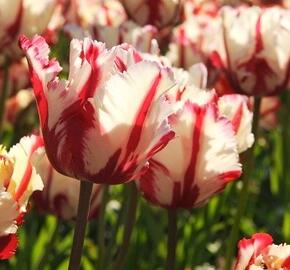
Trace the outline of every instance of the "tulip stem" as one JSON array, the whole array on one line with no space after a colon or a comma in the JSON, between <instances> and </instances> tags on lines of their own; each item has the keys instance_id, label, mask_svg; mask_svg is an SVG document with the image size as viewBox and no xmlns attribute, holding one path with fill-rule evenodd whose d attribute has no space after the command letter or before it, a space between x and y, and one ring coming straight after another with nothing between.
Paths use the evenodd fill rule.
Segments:
<instances>
[{"instance_id":1,"label":"tulip stem","mask_svg":"<svg viewBox=\"0 0 290 270\"><path fill-rule=\"evenodd\" d=\"M130 243L130 241L135 221L136 217L138 202L138 194L135 183L131 182L132 183L128 184L129 190L129 198L127 203L126 220L125 219L123 238L121 246L119 247L119 251L112 267L113 270L118 270L122 269Z\"/></svg>"},{"instance_id":2,"label":"tulip stem","mask_svg":"<svg viewBox=\"0 0 290 270\"><path fill-rule=\"evenodd\" d=\"M100 208L98 219L98 260L99 268L97 269L104 269L104 257L106 253L105 250L106 249L105 242L105 229L106 225L105 214L106 207L108 199L109 191L109 186L105 185L104 188L103 195L101 203Z\"/></svg>"},{"instance_id":3,"label":"tulip stem","mask_svg":"<svg viewBox=\"0 0 290 270\"><path fill-rule=\"evenodd\" d=\"M254 102L253 120L252 129L255 139L253 146L245 153L245 157L246 162L243 170L243 174L242 178L243 182L242 188L240 192L238 203L237 211L234 218L234 223L231 229L229 239L227 246L226 255L225 270L232 270L232 260L235 253L238 236L240 227L240 223L246 209L249 192L249 186L253 171L254 167L254 152L257 140L258 140L258 134L259 114L260 110L261 98L259 97L255 97Z\"/></svg>"},{"instance_id":4,"label":"tulip stem","mask_svg":"<svg viewBox=\"0 0 290 270\"><path fill-rule=\"evenodd\" d=\"M83 245L85 236L85 232L87 221L89 210L90 200L93 184L92 182L85 181L81 181L80 185L80 189L78 206L78 210L75 228L72 248L70 257L69 266L68 270L79 270L82 254Z\"/></svg>"},{"instance_id":5,"label":"tulip stem","mask_svg":"<svg viewBox=\"0 0 290 270\"><path fill-rule=\"evenodd\" d=\"M3 132L3 126L5 111L5 106L6 100L8 96L9 82L9 69L10 63L9 65L9 60L7 59L3 67L3 82L1 94L0 101L0 139L2 138Z\"/></svg>"},{"instance_id":6,"label":"tulip stem","mask_svg":"<svg viewBox=\"0 0 290 270\"><path fill-rule=\"evenodd\" d=\"M175 209L168 209L168 235L167 248L167 252L166 269L169 270L174 270L175 268L176 249L177 241L177 210Z\"/></svg>"}]
</instances>

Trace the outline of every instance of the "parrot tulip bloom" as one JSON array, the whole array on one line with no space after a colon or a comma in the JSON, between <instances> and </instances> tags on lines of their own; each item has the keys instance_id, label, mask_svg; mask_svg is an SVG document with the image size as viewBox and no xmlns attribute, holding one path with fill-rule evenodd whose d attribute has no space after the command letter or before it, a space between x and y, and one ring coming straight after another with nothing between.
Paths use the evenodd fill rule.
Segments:
<instances>
[{"instance_id":1,"label":"parrot tulip bloom","mask_svg":"<svg viewBox=\"0 0 290 270\"><path fill-rule=\"evenodd\" d=\"M222 46L222 39L220 34L219 36L221 22L220 17L216 16L212 16L196 15L188 19L180 25L174 28L171 42L169 46L169 50L167 56L175 66L180 67L187 69L191 67L194 64L201 62L205 63L209 68L211 63L210 62L210 56L213 51L217 50L217 46L218 47ZM218 34L212 35L213 32Z\"/></svg>"},{"instance_id":2,"label":"parrot tulip bloom","mask_svg":"<svg viewBox=\"0 0 290 270\"><path fill-rule=\"evenodd\" d=\"M179 0L151 0L147 1L143 0L121 0L130 18L136 22L140 25L146 25L148 24L153 25L159 28L162 28L171 24L175 22L177 18L179 11Z\"/></svg>"},{"instance_id":3,"label":"parrot tulip bloom","mask_svg":"<svg viewBox=\"0 0 290 270\"><path fill-rule=\"evenodd\" d=\"M145 198L154 204L167 208L191 208L200 206L209 198L223 189L227 183L238 178L241 173L241 166L239 160L235 135L231 122L219 113L216 102L217 97L214 91L207 91L199 89L195 85L190 85L180 91L171 91L168 95L168 99L178 101L180 106L180 110L170 118L170 123L176 133L176 138L170 142L165 148L151 158L149 162L149 168L143 176L141 176L138 186Z\"/></svg>"},{"instance_id":4,"label":"parrot tulip bloom","mask_svg":"<svg viewBox=\"0 0 290 270\"><path fill-rule=\"evenodd\" d=\"M69 1L68 9L64 11L66 14L66 21L72 23L76 23L82 27L87 28L90 26L106 26L117 27L127 19L126 12L123 6L119 0L75 0L73 1Z\"/></svg>"},{"instance_id":5,"label":"parrot tulip bloom","mask_svg":"<svg viewBox=\"0 0 290 270\"><path fill-rule=\"evenodd\" d=\"M127 21L116 27L108 26L95 25L85 29L78 26L74 24L68 24L65 26L65 30L71 37L76 38L84 38L89 35L92 38L105 43L108 48L125 43L127 43L131 45L139 51L149 53L159 51L157 43L154 39L158 37L157 36L158 30L154 26L148 25L141 27L132 21Z\"/></svg>"},{"instance_id":6,"label":"parrot tulip bloom","mask_svg":"<svg viewBox=\"0 0 290 270\"><path fill-rule=\"evenodd\" d=\"M258 233L253 235L251 239L243 239L239 241L238 249L238 257L235 265L233 269L236 270L262 270L266 269L273 270L290 270L290 245L283 244L279 245L273 244L273 240L270 234L262 233Z\"/></svg>"},{"instance_id":7,"label":"parrot tulip bloom","mask_svg":"<svg viewBox=\"0 0 290 270\"><path fill-rule=\"evenodd\" d=\"M35 34L41 34L46 28L53 14L54 8L56 4L57 0L44 0L40 1L36 0L13 0L9 1L5 0L0 0L0 54L4 53L9 55L10 57L14 57L20 55L20 51L18 47L18 38L20 34L24 34L28 36L32 36Z\"/></svg>"},{"instance_id":8,"label":"parrot tulip bloom","mask_svg":"<svg viewBox=\"0 0 290 270\"><path fill-rule=\"evenodd\" d=\"M17 247L17 239L16 234L18 226L21 222L27 210L27 206L28 200L32 193L37 190L40 190L44 187L40 177L31 163L35 149L37 149L40 141L34 136L22 138L19 143L12 147L9 152L6 152L5 148L0 147L0 180L1 184L0 195L0 207L1 211L0 228L0 259L8 259L13 255Z\"/></svg>"},{"instance_id":9,"label":"parrot tulip bloom","mask_svg":"<svg viewBox=\"0 0 290 270\"><path fill-rule=\"evenodd\" d=\"M222 11L224 48L212 55L213 64L221 71L221 78L226 78L224 88L231 87L233 92L249 95L264 96L276 95L287 88L290 76L290 49L289 45L290 39L290 11L282 8L277 7L261 9L259 7L239 8L235 9L226 6Z\"/></svg>"},{"instance_id":10,"label":"parrot tulip bloom","mask_svg":"<svg viewBox=\"0 0 290 270\"><path fill-rule=\"evenodd\" d=\"M34 163L36 170L40 175L43 181L44 185L43 191L39 191L34 193L33 197L36 202L36 205L40 212L47 213L51 213L55 215L59 218L67 220L76 218L77 212L78 202L78 198L80 187L80 182L59 173L53 168L45 154L40 152L36 157L38 157ZM95 217L96 213L97 214L102 195L101 185L94 184L92 192L89 214L89 218Z\"/></svg>"},{"instance_id":11,"label":"parrot tulip bloom","mask_svg":"<svg viewBox=\"0 0 290 270\"><path fill-rule=\"evenodd\" d=\"M120 46L109 51L106 50L104 44L89 39L79 40L72 40L70 52L70 68L68 80L59 79L57 75L61 69L57 61L48 59L49 48L43 38L37 36L31 40L22 37L20 42L29 62L31 73L31 78L37 102L42 131L47 155L53 166L61 173L76 179L91 181L97 183L115 184L127 182L141 173L148 159L167 145L168 141L174 137L174 133L168 125L168 117L171 113L171 105L161 96L165 91L173 87L175 83L171 71L156 62L142 60L130 51L124 49Z\"/></svg>"}]
</instances>

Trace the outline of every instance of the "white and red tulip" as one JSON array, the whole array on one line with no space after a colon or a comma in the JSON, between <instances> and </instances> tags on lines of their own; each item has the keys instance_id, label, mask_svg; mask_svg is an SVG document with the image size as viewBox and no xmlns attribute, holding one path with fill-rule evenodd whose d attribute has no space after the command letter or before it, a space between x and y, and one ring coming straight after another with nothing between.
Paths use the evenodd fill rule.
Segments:
<instances>
[{"instance_id":1,"label":"white and red tulip","mask_svg":"<svg viewBox=\"0 0 290 270\"><path fill-rule=\"evenodd\" d=\"M4 147L0 146L0 209L1 213L0 224L0 259L7 259L14 255L18 243L16 235L18 227L21 223L23 218L26 213L28 200L32 193L37 190L42 190L43 184L40 177L37 173L31 162L33 157L33 154L39 146L40 142L36 136L22 138L19 143L14 146L7 153Z\"/></svg>"},{"instance_id":2,"label":"white and red tulip","mask_svg":"<svg viewBox=\"0 0 290 270\"><path fill-rule=\"evenodd\" d=\"M251 239L243 239L239 241L238 248L238 255L237 260L233 269L236 270L262 270L266 269L273 270L290 270L290 245L284 244L277 245L273 244L273 240L270 234L262 233L255 233Z\"/></svg>"},{"instance_id":3,"label":"white and red tulip","mask_svg":"<svg viewBox=\"0 0 290 270\"><path fill-rule=\"evenodd\" d=\"M0 54L7 54L13 58L20 56L20 51L18 45L18 38L20 34L24 34L30 37L36 34L41 34L46 28L53 14L55 6L56 6L57 0L44 0L40 1L36 0L13 0L9 1L5 0L0 0Z\"/></svg>"},{"instance_id":4,"label":"white and red tulip","mask_svg":"<svg viewBox=\"0 0 290 270\"><path fill-rule=\"evenodd\" d=\"M149 25L147 24L153 25L160 29L166 26L168 26L175 22L178 16L179 10L179 0L148 0L150 1L144 0L121 0L130 18L134 21L140 25Z\"/></svg>"},{"instance_id":5,"label":"white and red tulip","mask_svg":"<svg viewBox=\"0 0 290 270\"><path fill-rule=\"evenodd\" d=\"M159 49L155 39L157 36L158 31L157 28L151 25L141 26L138 25L132 21L127 21L116 27L110 26L94 25L87 28L82 28L74 24L67 24L65 27L65 31L73 38L83 38L88 36L92 38L105 43L108 48L125 43L127 43L131 45L139 51L149 53L155 52L157 50L159 53Z\"/></svg>"},{"instance_id":6,"label":"white and red tulip","mask_svg":"<svg viewBox=\"0 0 290 270\"><path fill-rule=\"evenodd\" d=\"M36 170L42 178L44 185L44 189L40 191L34 193L33 197L36 202L36 206L40 212L45 213L50 213L55 215L59 218L67 220L76 218L77 214L78 201L80 186L80 182L59 173L53 168L48 159L45 153L39 153L36 157L34 164ZM94 184L92 190L90 207L89 214L89 218L95 217L98 212L99 206L101 200L102 194L102 190L101 185Z\"/></svg>"},{"instance_id":7,"label":"white and red tulip","mask_svg":"<svg viewBox=\"0 0 290 270\"><path fill-rule=\"evenodd\" d=\"M189 18L183 23L173 29L173 34L171 38L171 42L169 45L169 50L167 56L171 61L174 66L181 67L185 69L189 68L194 64L202 62L206 64L209 68L210 61L209 63L211 53L218 48L222 46L222 39L220 34L219 36L221 22L220 17L216 16L211 16L197 15ZM215 32L215 35L211 34Z\"/></svg>"},{"instance_id":8,"label":"white and red tulip","mask_svg":"<svg viewBox=\"0 0 290 270\"><path fill-rule=\"evenodd\" d=\"M69 0L67 4L67 8L65 11L65 17L67 22L79 24L82 27L87 28L91 26L103 26L116 27L123 23L127 18L126 12L120 1L116 0L75 0L71 1Z\"/></svg>"},{"instance_id":9,"label":"white and red tulip","mask_svg":"<svg viewBox=\"0 0 290 270\"><path fill-rule=\"evenodd\" d=\"M230 92L227 88L231 87L232 92L236 92L248 95L265 96L275 95L285 90L288 86L290 75L290 49L289 45L290 39L290 10L277 7L269 8L249 7L235 8L226 7L222 10L223 30L224 48L212 55L212 60L221 73L224 84L223 88L227 90L221 92Z\"/></svg>"},{"instance_id":10,"label":"white and red tulip","mask_svg":"<svg viewBox=\"0 0 290 270\"><path fill-rule=\"evenodd\" d=\"M72 40L70 51L70 68L68 80L64 80L57 77L62 68L55 59L48 60L49 48L42 37L37 36L30 40L25 37L21 37L21 47L25 52L29 62L31 73L31 78L37 102L42 131L47 155L54 168L65 175L82 180L87 180L97 183L115 184L127 182L140 174L148 159L163 148L175 136L168 124L168 117L171 113L171 107L161 95L175 84L172 73L168 68L164 68L157 62L143 60L132 50L125 50L120 46L109 51L106 50L104 44L89 39L79 40Z\"/></svg>"},{"instance_id":11,"label":"white and red tulip","mask_svg":"<svg viewBox=\"0 0 290 270\"><path fill-rule=\"evenodd\" d=\"M192 84L184 88L172 91L167 94L167 98L172 101L178 102L180 109L177 113L170 118L170 123L176 133L176 138L170 142L165 148L151 158L149 162L149 169L141 178L138 185L144 197L154 204L167 208L191 208L200 206L207 201L210 197L223 190L226 184L238 178L241 173L241 169L234 130L231 122L220 114L216 103L217 97L214 91L208 91L200 89ZM197 80L192 81L200 81L199 85L203 85L204 81L199 73Z\"/></svg>"}]
</instances>

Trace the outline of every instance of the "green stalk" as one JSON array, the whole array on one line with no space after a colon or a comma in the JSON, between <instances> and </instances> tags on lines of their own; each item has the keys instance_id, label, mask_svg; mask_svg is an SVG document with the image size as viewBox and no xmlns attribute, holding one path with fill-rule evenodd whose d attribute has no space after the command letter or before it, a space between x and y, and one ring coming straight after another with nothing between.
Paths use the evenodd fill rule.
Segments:
<instances>
[{"instance_id":1,"label":"green stalk","mask_svg":"<svg viewBox=\"0 0 290 270\"><path fill-rule=\"evenodd\" d=\"M72 248L70 257L69 266L68 270L79 270L81 261L83 247L85 235L87 221L89 210L91 193L92 191L93 183L91 182L85 181L81 181L80 185L80 189L78 206L78 210L75 228Z\"/></svg>"},{"instance_id":2,"label":"green stalk","mask_svg":"<svg viewBox=\"0 0 290 270\"><path fill-rule=\"evenodd\" d=\"M282 121L282 131L281 129L282 135L282 159L283 163L282 172L282 176L284 197L285 213L284 211L282 230L284 239L286 242L290 241L290 203L289 198L290 180L289 161L290 146L289 142L290 136L289 122L290 104L290 96L287 91L282 97L285 98L285 102L283 105L281 123Z\"/></svg>"},{"instance_id":3,"label":"green stalk","mask_svg":"<svg viewBox=\"0 0 290 270\"><path fill-rule=\"evenodd\" d=\"M175 268L176 260L176 256L177 236L177 210L175 209L169 209L168 212L168 237L167 248L167 252L166 269L169 270L173 270L177 268Z\"/></svg>"},{"instance_id":4,"label":"green stalk","mask_svg":"<svg viewBox=\"0 0 290 270\"><path fill-rule=\"evenodd\" d=\"M127 211L126 218L124 226L124 231L122 243L120 247L119 246L119 251L115 260L112 267L113 270L119 270L123 268L123 266L129 247L132 233L135 222L138 203L138 194L135 183L131 182L132 183L128 184L129 188L129 199L127 205Z\"/></svg>"},{"instance_id":5,"label":"green stalk","mask_svg":"<svg viewBox=\"0 0 290 270\"><path fill-rule=\"evenodd\" d=\"M249 186L253 171L254 167L254 152L257 140L258 140L258 134L259 114L260 110L261 98L259 97L255 97L254 104L254 111L253 120L252 131L255 137L255 141L253 146L245 153L246 159L245 157L246 162L243 171L243 175L242 179L243 183L242 189L240 192L237 211L234 219L234 223L231 230L227 247L226 254L225 270L232 270L232 261L235 254L236 247L240 228L240 224L241 220L245 213L246 208L249 195Z\"/></svg>"},{"instance_id":6,"label":"green stalk","mask_svg":"<svg viewBox=\"0 0 290 270\"><path fill-rule=\"evenodd\" d=\"M105 212L108 199L109 191L109 186L105 185L104 188L103 195L100 207L100 210L98 218L98 265L99 266L98 269L104 269L105 257L106 252L105 239L105 228L106 224L105 217Z\"/></svg>"}]
</instances>

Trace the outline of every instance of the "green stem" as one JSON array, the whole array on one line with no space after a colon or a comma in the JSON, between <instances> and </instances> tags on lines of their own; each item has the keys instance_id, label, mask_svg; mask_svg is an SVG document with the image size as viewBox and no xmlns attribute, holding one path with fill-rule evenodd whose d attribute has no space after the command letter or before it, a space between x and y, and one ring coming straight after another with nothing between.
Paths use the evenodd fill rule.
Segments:
<instances>
[{"instance_id":1,"label":"green stem","mask_svg":"<svg viewBox=\"0 0 290 270\"><path fill-rule=\"evenodd\" d=\"M105 239L105 228L106 224L105 217L105 212L108 199L109 191L109 186L105 185L104 188L103 195L100 207L100 210L98 218L98 262L99 268L97 268L101 270L104 269L105 257L106 252Z\"/></svg>"},{"instance_id":2,"label":"green stem","mask_svg":"<svg viewBox=\"0 0 290 270\"><path fill-rule=\"evenodd\" d=\"M78 206L78 210L75 228L72 248L70 257L69 266L68 270L79 270L81 261L83 245L84 244L85 232L87 221L89 210L91 193L92 191L93 183L91 182L85 181L81 181L80 185L80 189Z\"/></svg>"},{"instance_id":3,"label":"green stem","mask_svg":"<svg viewBox=\"0 0 290 270\"><path fill-rule=\"evenodd\" d=\"M10 65L8 60L5 61L3 72L3 82L1 94L0 101L0 138L2 138L3 132L3 125L4 121L5 109L6 100L8 96L9 88L9 67Z\"/></svg>"},{"instance_id":4,"label":"green stem","mask_svg":"<svg viewBox=\"0 0 290 270\"><path fill-rule=\"evenodd\" d=\"M234 219L234 223L231 230L227 247L226 253L226 257L225 270L231 270L232 266L232 260L235 253L237 243L241 220L244 214L246 209L249 192L249 187L250 181L254 167L254 152L256 143L258 139L258 134L259 114L261 101L261 97L255 97L254 104L254 111L253 120L252 131L255 137L255 142L253 146L245 153L246 159L245 157L246 163L243 170L243 178L242 176L243 184L242 189L240 192L237 211Z\"/></svg>"},{"instance_id":5,"label":"green stem","mask_svg":"<svg viewBox=\"0 0 290 270\"><path fill-rule=\"evenodd\" d=\"M36 269L44 269L49 260L51 253L53 249L59 233L60 222L61 221L57 220L55 227L50 239L46 244L45 249Z\"/></svg>"},{"instance_id":6,"label":"green stem","mask_svg":"<svg viewBox=\"0 0 290 270\"><path fill-rule=\"evenodd\" d=\"M124 227L124 231L122 243L120 247L119 246L119 251L115 260L112 267L113 270L118 270L122 269L130 243L132 233L135 222L138 203L138 194L135 183L131 182L132 183L128 184L129 188L129 200L127 206L127 213L125 222Z\"/></svg>"},{"instance_id":7,"label":"green stem","mask_svg":"<svg viewBox=\"0 0 290 270\"><path fill-rule=\"evenodd\" d=\"M282 117L281 121L282 125L282 159L283 163L282 170L282 187L284 198L284 203L285 209L283 219L283 223L282 230L284 239L287 243L290 239L290 203L289 199L290 177L290 172L288 163L289 157L290 146L289 141L290 134L289 123L289 119L288 119L290 111L290 96L287 91L283 96L284 102L282 110Z\"/></svg>"},{"instance_id":8,"label":"green stem","mask_svg":"<svg viewBox=\"0 0 290 270\"><path fill-rule=\"evenodd\" d=\"M177 239L177 210L175 209L169 209L168 212L168 237L167 248L167 252L166 269L169 270L174 270L175 268L176 251Z\"/></svg>"}]
</instances>

